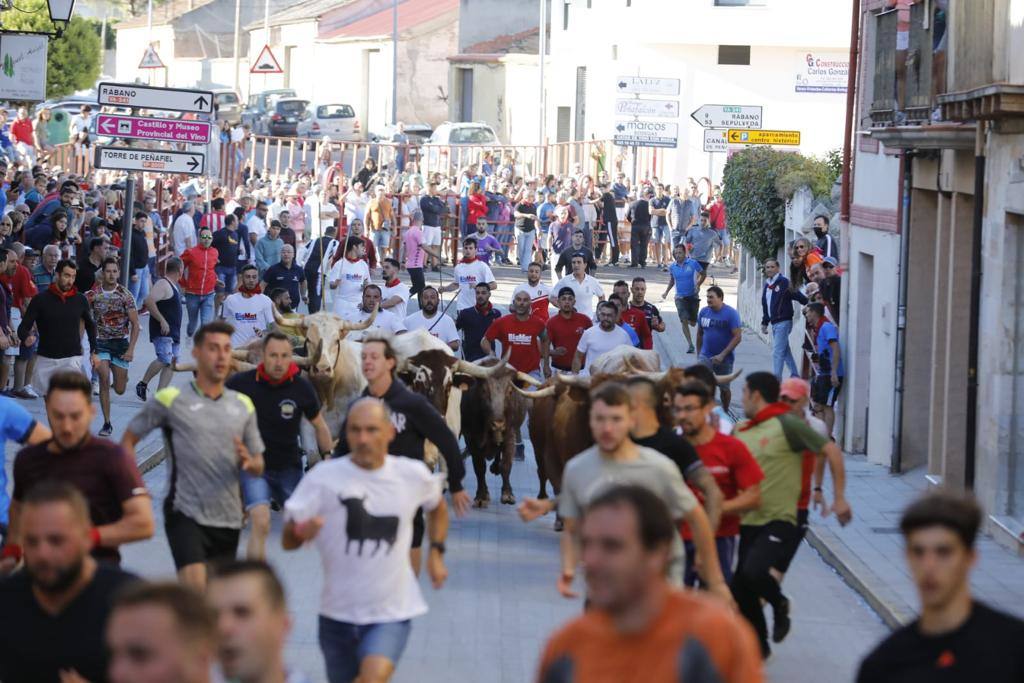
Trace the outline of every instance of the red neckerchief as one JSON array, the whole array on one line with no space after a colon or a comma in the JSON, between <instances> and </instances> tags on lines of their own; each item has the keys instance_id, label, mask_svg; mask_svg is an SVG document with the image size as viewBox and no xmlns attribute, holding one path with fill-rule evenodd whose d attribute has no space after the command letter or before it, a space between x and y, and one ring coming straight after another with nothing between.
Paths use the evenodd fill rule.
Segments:
<instances>
[{"instance_id":1,"label":"red neckerchief","mask_svg":"<svg viewBox=\"0 0 1024 683\"><path fill-rule=\"evenodd\" d=\"M395 279L391 281L385 282L385 286L388 287L392 287L396 286L400 283L400 279L396 277Z\"/></svg>"},{"instance_id":2,"label":"red neckerchief","mask_svg":"<svg viewBox=\"0 0 1024 683\"><path fill-rule=\"evenodd\" d=\"M362 259L358 257L354 259L349 257L346 254L345 259L351 263L356 263L362 260Z\"/></svg>"},{"instance_id":3,"label":"red neckerchief","mask_svg":"<svg viewBox=\"0 0 1024 683\"><path fill-rule=\"evenodd\" d=\"M300 373L300 368L296 363L292 362L283 376L280 380L275 380L268 375L265 371L264 364L260 363L256 369L257 379L268 383L273 386L279 386L289 381Z\"/></svg>"},{"instance_id":4,"label":"red neckerchief","mask_svg":"<svg viewBox=\"0 0 1024 683\"><path fill-rule=\"evenodd\" d=\"M469 264L476 261L478 257L474 257L471 259L467 257L463 257L460 262L460 263Z\"/></svg>"},{"instance_id":5,"label":"red neckerchief","mask_svg":"<svg viewBox=\"0 0 1024 683\"><path fill-rule=\"evenodd\" d=\"M262 293L261 286L259 283L254 288L250 289L247 288L242 285L238 285L238 291L244 295L250 295L250 296Z\"/></svg>"},{"instance_id":6,"label":"red neckerchief","mask_svg":"<svg viewBox=\"0 0 1024 683\"><path fill-rule=\"evenodd\" d=\"M59 298L62 302L66 302L70 298L78 293L77 289L73 286L66 293L60 290L56 283L51 283L48 288L49 291Z\"/></svg>"},{"instance_id":7,"label":"red neckerchief","mask_svg":"<svg viewBox=\"0 0 1024 683\"><path fill-rule=\"evenodd\" d=\"M739 428L739 431L745 431L755 426L772 418L780 416L792 412L791 407L785 403L777 402L768 405L760 411L745 425Z\"/></svg>"},{"instance_id":8,"label":"red neckerchief","mask_svg":"<svg viewBox=\"0 0 1024 683\"><path fill-rule=\"evenodd\" d=\"M475 306L476 310L482 315L488 315L491 311L493 309L493 305L488 301L485 308L481 309L478 305Z\"/></svg>"}]
</instances>

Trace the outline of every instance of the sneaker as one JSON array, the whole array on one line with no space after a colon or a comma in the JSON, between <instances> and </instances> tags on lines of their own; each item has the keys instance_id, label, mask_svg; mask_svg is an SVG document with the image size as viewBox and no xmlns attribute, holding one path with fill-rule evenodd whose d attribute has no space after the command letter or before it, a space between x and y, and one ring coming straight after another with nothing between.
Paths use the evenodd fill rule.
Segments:
<instances>
[{"instance_id":1,"label":"sneaker","mask_svg":"<svg viewBox=\"0 0 1024 683\"><path fill-rule=\"evenodd\" d=\"M695 352L695 347L691 344L688 349L687 352L689 354L694 354Z\"/></svg>"},{"instance_id":2,"label":"sneaker","mask_svg":"<svg viewBox=\"0 0 1024 683\"><path fill-rule=\"evenodd\" d=\"M141 381L136 384L135 390L136 394L141 401L145 402L147 399L147 395L148 385Z\"/></svg>"},{"instance_id":3,"label":"sneaker","mask_svg":"<svg viewBox=\"0 0 1024 683\"><path fill-rule=\"evenodd\" d=\"M98 433L99 437L107 437L111 435L113 430L112 424L106 421Z\"/></svg>"},{"instance_id":4,"label":"sneaker","mask_svg":"<svg viewBox=\"0 0 1024 683\"><path fill-rule=\"evenodd\" d=\"M27 385L21 389L13 391L12 394L18 398L27 400L36 399L40 397L31 385Z\"/></svg>"},{"instance_id":5,"label":"sneaker","mask_svg":"<svg viewBox=\"0 0 1024 683\"><path fill-rule=\"evenodd\" d=\"M790 609L790 600L783 595L780 602L773 607L773 622L772 641L775 643L780 643L784 640L791 628Z\"/></svg>"},{"instance_id":6,"label":"sneaker","mask_svg":"<svg viewBox=\"0 0 1024 683\"><path fill-rule=\"evenodd\" d=\"M91 383L94 397L99 395L99 384L98 379L94 378Z\"/></svg>"}]
</instances>

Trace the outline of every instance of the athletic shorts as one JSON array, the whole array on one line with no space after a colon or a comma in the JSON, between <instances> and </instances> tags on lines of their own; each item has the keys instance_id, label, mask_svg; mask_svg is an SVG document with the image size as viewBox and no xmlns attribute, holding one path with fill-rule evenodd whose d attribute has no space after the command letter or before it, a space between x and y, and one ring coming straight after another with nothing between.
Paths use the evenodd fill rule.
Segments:
<instances>
[{"instance_id":1,"label":"athletic shorts","mask_svg":"<svg viewBox=\"0 0 1024 683\"><path fill-rule=\"evenodd\" d=\"M430 246L440 245L442 238L442 231L440 227L423 225L422 227L423 235L423 244Z\"/></svg>"},{"instance_id":2,"label":"athletic shorts","mask_svg":"<svg viewBox=\"0 0 1024 683\"><path fill-rule=\"evenodd\" d=\"M318 639L323 656L329 683L348 683L358 677L361 662L368 656L384 657L396 666L406 646L411 630L411 620L364 624L356 624L334 620L320 614L319 619Z\"/></svg>"},{"instance_id":3,"label":"athletic shorts","mask_svg":"<svg viewBox=\"0 0 1024 683\"><path fill-rule=\"evenodd\" d=\"M218 293L233 293L236 291L237 279L237 268L217 265L215 269L218 280L224 283L222 287L219 283L214 290Z\"/></svg>"},{"instance_id":4,"label":"athletic shorts","mask_svg":"<svg viewBox=\"0 0 1024 683\"><path fill-rule=\"evenodd\" d=\"M178 358L180 351L180 344L176 342L170 337L157 337L152 340L157 360L164 365L170 365L173 359Z\"/></svg>"},{"instance_id":5,"label":"athletic shorts","mask_svg":"<svg viewBox=\"0 0 1024 683\"><path fill-rule=\"evenodd\" d=\"M128 339L121 338L119 339L97 339L95 351L100 361L108 361L111 365L128 370L130 363L122 358L127 351L129 346Z\"/></svg>"},{"instance_id":6,"label":"athletic shorts","mask_svg":"<svg viewBox=\"0 0 1024 683\"><path fill-rule=\"evenodd\" d=\"M710 263L709 261L698 261L702 269L703 273L707 274Z\"/></svg>"},{"instance_id":7,"label":"athletic shorts","mask_svg":"<svg viewBox=\"0 0 1024 683\"><path fill-rule=\"evenodd\" d=\"M696 325L698 320L699 296L695 295L679 297L674 298L676 307L681 323L684 320L688 321L690 325Z\"/></svg>"},{"instance_id":8,"label":"athletic shorts","mask_svg":"<svg viewBox=\"0 0 1024 683\"><path fill-rule=\"evenodd\" d=\"M236 556L240 530L231 528L204 526L175 510L168 510L165 505L165 531L175 565L178 570L190 564L203 563L218 560L233 560Z\"/></svg>"},{"instance_id":9,"label":"athletic shorts","mask_svg":"<svg viewBox=\"0 0 1024 683\"><path fill-rule=\"evenodd\" d=\"M814 404L821 406L834 406L839 396L842 386L844 378L839 376L838 381L838 386L833 388L830 375L817 375L814 379L811 389L811 399Z\"/></svg>"},{"instance_id":10,"label":"athletic shorts","mask_svg":"<svg viewBox=\"0 0 1024 683\"><path fill-rule=\"evenodd\" d=\"M718 234L722 242L722 244L725 248L729 248L731 243L730 236L728 229L721 229L717 230Z\"/></svg>"}]
</instances>

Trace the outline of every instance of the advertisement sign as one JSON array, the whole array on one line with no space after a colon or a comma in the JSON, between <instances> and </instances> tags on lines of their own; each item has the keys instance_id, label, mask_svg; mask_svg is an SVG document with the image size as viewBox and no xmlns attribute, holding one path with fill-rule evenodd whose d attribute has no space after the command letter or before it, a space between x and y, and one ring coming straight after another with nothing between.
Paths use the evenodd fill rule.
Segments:
<instances>
[{"instance_id":1,"label":"advertisement sign","mask_svg":"<svg viewBox=\"0 0 1024 683\"><path fill-rule=\"evenodd\" d=\"M795 86L795 92L824 93L846 93L847 88L849 65L849 54L840 52L825 52L806 51L798 53Z\"/></svg>"},{"instance_id":2,"label":"advertisement sign","mask_svg":"<svg viewBox=\"0 0 1024 683\"><path fill-rule=\"evenodd\" d=\"M42 101L46 99L46 77L48 40L47 36L9 34L0 34L0 100L33 101Z\"/></svg>"}]
</instances>

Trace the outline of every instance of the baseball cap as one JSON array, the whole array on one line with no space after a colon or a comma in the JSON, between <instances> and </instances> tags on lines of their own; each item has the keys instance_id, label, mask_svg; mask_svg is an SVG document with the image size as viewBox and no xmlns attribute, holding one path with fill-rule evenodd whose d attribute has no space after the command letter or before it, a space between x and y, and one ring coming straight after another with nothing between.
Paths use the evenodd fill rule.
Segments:
<instances>
[{"instance_id":1,"label":"baseball cap","mask_svg":"<svg viewBox=\"0 0 1024 683\"><path fill-rule=\"evenodd\" d=\"M794 399L798 399L808 397L810 392L810 387L807 381L796 377L791 377L782 382L780 388L780 397Z\"/></svg>"},{"instance_id":2,"label":"baseball cap","mask_svg":"<svg viewBox=\"0 0 1024 683\"><path fill-rule=\"evenodd\" d=\"M838 266L836 259L833 257L829 256L822 259L823 264L827 264L834 268Z\"/></svg>"},{"instance_id":3,"label":"baseball cap","mask_svg":"<svg viewBox=\"0 0 1024 683\"><path fill-rule=\"evenodd\" d=\"M38 255L37 251L30 247L26 247L23 253L23 257L33 257Z\"/></svg>"}]
</instances>

